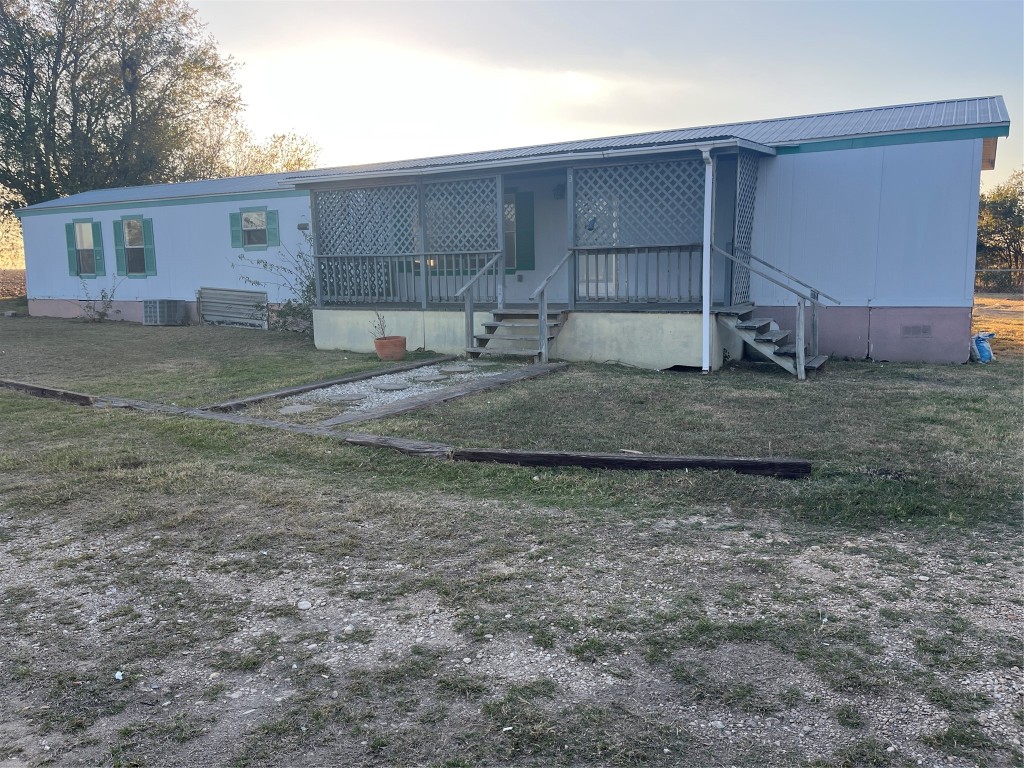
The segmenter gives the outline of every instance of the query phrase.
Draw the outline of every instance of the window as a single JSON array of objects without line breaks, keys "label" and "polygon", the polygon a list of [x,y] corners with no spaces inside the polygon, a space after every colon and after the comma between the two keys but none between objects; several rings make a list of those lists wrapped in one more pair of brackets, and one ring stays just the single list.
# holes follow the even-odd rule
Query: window
[{"label": "window", "polygon": [[105,274],[102,240],[102,232],[100,223],[85,219],[66,224],[66,238],[69,274],[74,276],[85,277],[101,276]]},{"label": "window", "polygon": [[267,245],[266,216],[266,211],[253,211],[249,212],[243,212],[241,215],[243,246],[252,246]]},{"label": "window", "polygon": [[280,245],[280,233],[278,212],[264,207],[243,208],[238,212],[231,213],[229,217],[230,221],[231,242],[232,248],[241,248],[245,250],[265,250],[269,247]]},{"label": "window", "polygon": [[142,221],[138,219],[129,219],[121,222],[123,229],[123,238],[127,275],[145,275],[144,241]]},{"label": "window", "polygon": [[125,216],[114,222],[114,237],[117,260],[117,275],[142,278],[156,275],[155,248],[152,219],[146,219],[140,216]]}]

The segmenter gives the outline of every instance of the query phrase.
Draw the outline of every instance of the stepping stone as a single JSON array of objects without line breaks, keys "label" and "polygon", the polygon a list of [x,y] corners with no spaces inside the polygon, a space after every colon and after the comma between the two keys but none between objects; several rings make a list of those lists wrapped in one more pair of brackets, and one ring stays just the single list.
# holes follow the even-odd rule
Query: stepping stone
[{"label": "stepping stone", "polygon": [[430,383],[444,381],[448,378],[447,377],[439,374],[430,374],[414,377],[413,381],[421,383]]},{"label": "stepping stone", "polygon": [[392,383],[380,382],[373,385],[376,390],[383,391],[399,391],[407,389],[409,385],[403,382],[396,382]]},{"label": "stepping stone", "polygon": [[284,415],[289,415],[303,413],[314,410],[315,406],[303,404],[297,404],[293,405],[290,405],[280,408],[278,412]]},{"label": "stepping stone", "polygon": [[449,375],[458,374],[471,373],[473,369],[467,365],[458,365],[439,369],[440,373]]},{"label": "stepping stone", "polygon": [[474,360],[472,361],[468,361],[465,365],[475,368],[490,367],[497,365],[497,363],[493,361],[486,361]]}]

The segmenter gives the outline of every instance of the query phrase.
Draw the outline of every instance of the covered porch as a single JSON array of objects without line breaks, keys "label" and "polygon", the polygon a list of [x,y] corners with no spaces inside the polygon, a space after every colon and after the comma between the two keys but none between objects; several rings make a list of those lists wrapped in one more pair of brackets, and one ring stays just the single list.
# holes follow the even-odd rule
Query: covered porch
[{"label": "covered porch", "polygon": [[[749,255],[760,158],[775,150],[729,137],[690,145],[526,158],[522,161],[505,159],[488,167],[434,169],[416,174],[398,169],[376,174],[370,171],[299,184],[311,190],[318,294],[317,343],[346,346],[365,333],[364,313],[384,312],[391,329],[436,350],[472,350],[492,311],[533,310],[536,327],[532,337],[542,360],[551,354],[575,360],[585,347],[585,359],[616,359],[615,350],[638,343],[628,328],[653,330],[639,335],[667,349],[642,356],[656,367],[669,360],[710,370],[721,364],[723,341],[716,338],[715,315],[747,305],[750,294]],[[557,340],[547,331],[552,314],[561,318]],[[630,312],[636,317],[601,318]],[[346,324],[358,327],[357,332],[344,332]]]}]

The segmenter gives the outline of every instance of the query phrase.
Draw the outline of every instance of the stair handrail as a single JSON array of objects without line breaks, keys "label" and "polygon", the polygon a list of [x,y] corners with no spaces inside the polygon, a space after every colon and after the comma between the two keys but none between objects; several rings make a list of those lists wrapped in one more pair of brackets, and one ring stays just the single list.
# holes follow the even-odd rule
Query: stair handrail
[{"label": "stair handrail", "polygon": [[805,334],[804,321],[806,302],[811,304],[811,332],[810,353],[813,358],[819,355],[819,341],[818,308],[826,306],[819,300],[822,296],[838,305],[839,301],[757,257],[744,250],[742,252],[810,290],[810,295],[804,293],[761,270],[716,246],[712,245],[712,250],[774,284],[795,295],[800,299],[796,304],[795,341],[795,364],[797,379],[803,381],[806,377],[804,339]]},{"label": "stair handrail", "polygon": [[537,299],[541,292],[545,291],[551,281],[557,274],[568,260],[573,254],[573,250],[569,249],[566,253],[553,269],[547,275],[529,297],[530,301]]},{"label": "stair handrail", "polygon": [[504,254],[498,253],[491,258],[482,268],[455,293],[456,298],[461,296],[479,280]]},{"label": "stair handrail", "polygon": [[541,282],[537,288],[530,294],[529,299],[538,301],[538,351],[541,363],[549,362],[547,312],[547,289],[550,283],[574,253],[570,248],[563,257]]},{"label": "stair handrail", "polygon": [[813,297],[816,294],[827,299],[837,305],[841,305],[841,302],[837,299],[816,288],[812,285],[794,276],[761,258],[743,249],[734,247],[734,252],[738,252],[761,264],[810,290]]},{"label": "stair handrail", "polygon": [[[504,257],[504,253],[499,253],[494,256],[471,278],[455,293],[455,297],[464,296],[465,308],[465,339],[466,355],[474,345],[474,324],[473,320],[474,308],[474,302],[473,293],[471,289],[482,276]],[[504,302],[499,302],[500,307]]]},{"label": "stair handrail", "polygon": [[[822,295],[817,289],[802,283],[801,284],[811,289],[811,295],[806,294],[798,290],[765,272],[761,270],[751,266],[732,254],[729,253],[716,246],[712,246],[712,250],[737,264],[745,267],[750,271],[784,289],[792,293],[800,298],[819,306],[826,306],[817,298]],[[825,298],[835,301],[826,295]]]}]

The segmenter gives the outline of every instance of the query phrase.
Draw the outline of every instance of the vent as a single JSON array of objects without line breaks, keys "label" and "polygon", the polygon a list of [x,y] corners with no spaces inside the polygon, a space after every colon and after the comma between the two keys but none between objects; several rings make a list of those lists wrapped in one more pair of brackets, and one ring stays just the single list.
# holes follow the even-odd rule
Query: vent
[{"label": "vent", "polygon": [[905,325],[901,326],[901,337],[906,338],[932,338],[932,327],[929,323],[925,325]]},{"label": "vent", "polygon": [[171,326],[183,324],[185,315],[185,302],[181,300],[144,300],[143,305],[143,324],[154,326]]},{"label": "vent", "polygon": [[202,323],[268,329],[268,297],[266,292],[207,288],[200,288],[198,293],[200,318]]}]

